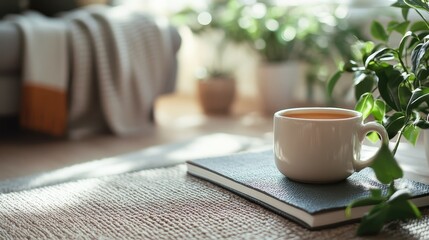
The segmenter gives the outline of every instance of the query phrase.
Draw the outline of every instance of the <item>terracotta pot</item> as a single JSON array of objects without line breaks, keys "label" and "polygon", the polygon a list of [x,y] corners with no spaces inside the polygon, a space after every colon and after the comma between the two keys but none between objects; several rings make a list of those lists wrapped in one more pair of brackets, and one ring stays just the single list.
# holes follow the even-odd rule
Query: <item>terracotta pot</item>
[{"label": "terracotta pot", "polygon": [[235,88],[236,88],[234,79],[222,78],[211,78],[198,81],[198,97],[202,108],[205,113],[210,115],[215,114],[229,114],[230,110],[235,97]]}]

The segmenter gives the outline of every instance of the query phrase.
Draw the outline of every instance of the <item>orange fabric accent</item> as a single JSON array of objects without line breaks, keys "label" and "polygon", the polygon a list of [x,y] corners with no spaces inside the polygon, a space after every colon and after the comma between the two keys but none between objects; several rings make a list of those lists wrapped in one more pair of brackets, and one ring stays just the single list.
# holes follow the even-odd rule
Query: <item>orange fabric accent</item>
[{"label": "orange fabric accent", "polygon": [[59,90],[47,87],[27,84],[23,85],[20,120],[21,126],[26,128],[56,136],[61,136],[65,135],[67,126],[67,98],[66,93]]}]

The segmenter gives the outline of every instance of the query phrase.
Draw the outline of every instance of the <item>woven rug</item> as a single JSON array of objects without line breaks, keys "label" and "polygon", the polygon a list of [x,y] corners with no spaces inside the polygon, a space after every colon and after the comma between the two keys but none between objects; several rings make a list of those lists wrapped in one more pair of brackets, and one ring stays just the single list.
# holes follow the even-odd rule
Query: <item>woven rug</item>
[{"label": "woven rug", "polygon": [[[309,231],[290,221],[270,211],[212,184],[186,174],[186,166],[182,164],[171,167],[161,168],[81,180],[24,191],[0,194],[0,239],[351,239],[355,238],[356,224],[318,231]],[[429,239],[429,225],[428,210],[422,219],[388,225],[376,239]]]},{"label": "woven rug", "polygon": [[222,133],[215,133],[167,144],[159,145],[120,155],[69,166],[51,171],[39,173],[27,176],[0,181],[0,193],[7,193],[25,190],[89,178],[99,177],[162,167],[183,163],[188,160],[196,159],[206,157],[220,156],[248,150],[267,147],[267,141],[263,139],[237,135]]}]

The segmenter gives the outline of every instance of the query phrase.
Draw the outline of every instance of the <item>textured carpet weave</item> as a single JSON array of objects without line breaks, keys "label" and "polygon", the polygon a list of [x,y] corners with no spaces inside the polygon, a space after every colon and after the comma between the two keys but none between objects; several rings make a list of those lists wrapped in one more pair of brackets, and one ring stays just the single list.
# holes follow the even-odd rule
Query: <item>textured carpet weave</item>
[{"label": "textured carpet weave", "polygon": [[[24,191],[0,194],[0,239],[351,239],[355,238],[356,224],[318,231],[309,231],[290,221],[272,212],[214,185],[186,174],[186,166],[182,164],[177,166],[82,180]],[[388,225],[376,239],[429,239],[429,219],[425,210],[423,219]]]}]

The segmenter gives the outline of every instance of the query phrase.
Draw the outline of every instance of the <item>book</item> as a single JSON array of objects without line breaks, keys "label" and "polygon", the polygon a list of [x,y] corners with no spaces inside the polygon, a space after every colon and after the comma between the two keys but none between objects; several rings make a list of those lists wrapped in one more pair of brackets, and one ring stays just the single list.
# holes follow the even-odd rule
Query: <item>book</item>
[{"label": "book", "polygon": [[[302,183],[290,180],[279,172],[275,165],[274,156],[272,150],[261,150],[253,152],[245,152],[224,156],[193,160],[186,162],[188,174],[209,181],[245,198],[271,210],[311,230],[326,228],[357,221],[369,210],[371,206],[356,207],[352,209],[352,214],[349,218],[345,214],[345,210],[348,204],[354,200],[370,196],[369,188],[382,188],[386,193],[388,186],[378,182],[371,168],[354,173],[344,181],[330,184],[312,184]],[[429,206],[429,185],[406,179],[401,179],[396,182],[398,188],[406,188],[411,192],[413,202],[419,207]]]}]

